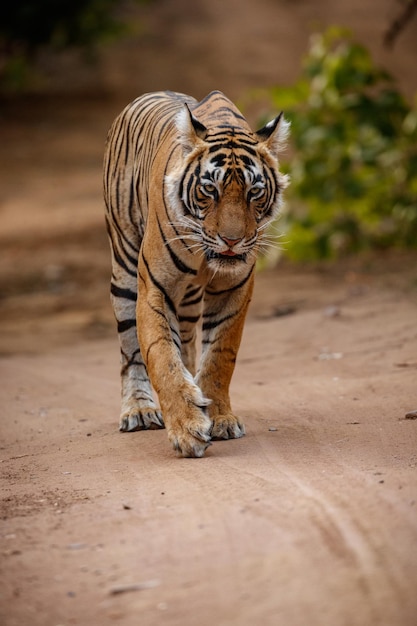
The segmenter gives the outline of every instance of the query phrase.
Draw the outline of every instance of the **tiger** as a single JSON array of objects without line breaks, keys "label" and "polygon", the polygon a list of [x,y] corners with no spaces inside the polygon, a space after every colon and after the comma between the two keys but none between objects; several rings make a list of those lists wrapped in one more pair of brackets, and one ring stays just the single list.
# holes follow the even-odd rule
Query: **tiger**
[{"label": "tiger", "polygon": [[[282,113],[254,133],[237,107],[221,91],[213,91],[200,101],[182,93],[163,91],[142,95],[129,104],[114,121],[107,136],[103,174],[106,225],[110,243],[112,267],[110,293],[120,342],[121,362],[121,413],[119,429],[124,432],[165,428],[173,448],[180,457],[202,457],[212,440],[239,438],[245,434],[244,424],[231,410],[229,389],[254,284],[255,264],[267,227],[279,211],[288,177],[279,170],[278,154],[285,143],[289,126]],[[197,334],[199,338],[199,364],[196,368]]]}]

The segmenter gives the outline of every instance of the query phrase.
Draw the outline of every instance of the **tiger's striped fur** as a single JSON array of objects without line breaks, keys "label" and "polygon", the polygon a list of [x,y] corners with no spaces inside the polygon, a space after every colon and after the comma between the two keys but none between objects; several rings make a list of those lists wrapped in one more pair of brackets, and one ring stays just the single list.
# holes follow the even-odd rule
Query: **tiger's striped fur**
[{"label": "tiger's striped fur", "polygon": [[[118,326],[121,349],[122,406],[120,431],[167,427],[169,438],[175,450],[182,456],[202,456],[211,438],[236,438],[244,435],[244,426],[232,412],[229,397],[229,388],[253,286],[255,260],[267,225],[276,216],[287,180],[278,170],[277,154],[286,136],[288,123],[280,116],[253,134],[241,112],[219,91],[211,93],[199,103],[189,96],[171,92],[150,93],[136,99],[115,120],[108,136],[104,165],[104,191],[107,225],[112,255],[111,297]],[[198,372],[195,367],[196,349],[196,326],[202,315],[202,352]],[[157,392],[161,410],[155,403],[151,387]]]}]

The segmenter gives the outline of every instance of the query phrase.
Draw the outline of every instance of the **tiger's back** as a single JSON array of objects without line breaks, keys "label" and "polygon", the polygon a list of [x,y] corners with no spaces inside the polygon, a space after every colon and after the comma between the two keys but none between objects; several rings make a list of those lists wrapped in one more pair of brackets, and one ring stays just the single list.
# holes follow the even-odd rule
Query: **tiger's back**
[{"label": "tiger's back", "polygon": [[[119,332],[122,360],[122,411],[120,429],[126,431],[167,426],[169,439],[182,456],[201,456],[212,438],[241,437],[245,429],[230,409],[229,387],[252,289],[254,264],[268,223],[278,210],[286,178],[279,173],[276,155],[287,130],[281,115],[255,134],[237,109],[221,92],[212,92],[199,103],[188,96],[167,91],[141,96],[125,109],[115,121],[109,133],[104,164],[104,189],[107,225],[112,253],[111,295]],[[197,375],[195,369],[195,327],[202,314],[203,351]],[[158,395],[162,411],[155,405],[151,382]]]}]

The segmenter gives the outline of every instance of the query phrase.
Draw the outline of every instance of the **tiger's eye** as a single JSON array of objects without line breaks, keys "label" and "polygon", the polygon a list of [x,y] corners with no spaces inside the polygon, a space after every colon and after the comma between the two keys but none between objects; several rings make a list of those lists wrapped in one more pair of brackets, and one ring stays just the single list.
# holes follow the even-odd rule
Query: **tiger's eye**
[{"label": "tiger's eye", "polygon": [[248,190],[248,196],[249,200],[253,200],[258,199],[264,195],[265,189],[264,187],[255,186]]},{"label": "tiger's eye", "polygon": [[208,182],[202,182],[200,186],[200,189],[203,194],[211,198],[215,198],[217,195],[217,188],[215,184]]}]

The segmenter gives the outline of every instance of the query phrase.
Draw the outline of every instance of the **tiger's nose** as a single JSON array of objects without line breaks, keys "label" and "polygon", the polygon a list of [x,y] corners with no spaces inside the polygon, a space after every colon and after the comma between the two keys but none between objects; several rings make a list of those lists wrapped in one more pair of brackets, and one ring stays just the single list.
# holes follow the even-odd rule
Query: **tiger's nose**
[{"label": "tiger's nose", "polygon": [[221,236],[221,239],[231,248],[238,243],[243,239],[242,237],[234,239],[229,238],[224,236]]}]

